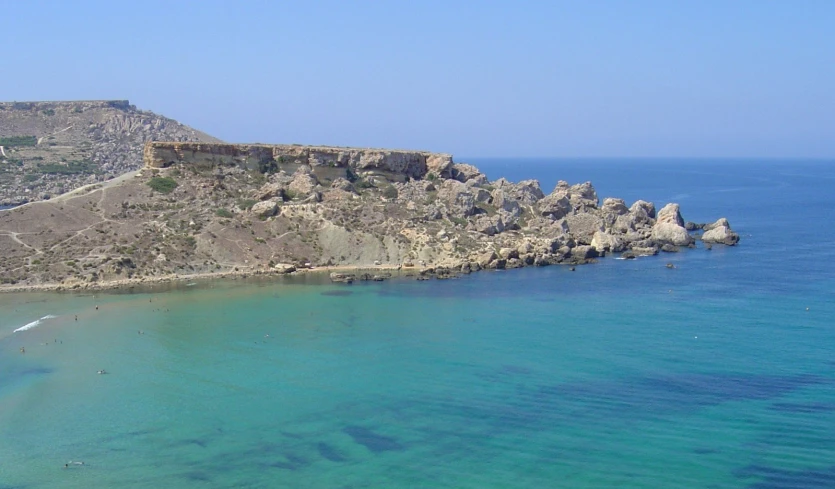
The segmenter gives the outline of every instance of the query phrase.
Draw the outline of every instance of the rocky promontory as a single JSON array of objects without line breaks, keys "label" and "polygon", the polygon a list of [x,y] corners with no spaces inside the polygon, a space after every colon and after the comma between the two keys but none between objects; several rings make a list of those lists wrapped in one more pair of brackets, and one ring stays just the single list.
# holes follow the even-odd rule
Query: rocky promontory
[{"label": "rocky promontory", "polygon": [[[448,277],[477,270],[588,263],[611,252],[633,257],[690,247],[700,238],[687,230],[678,205],[672,202],[661,207],[641,200],[631,203],[610,196],[601,200],[590,182],[571,184],[562,181],[546,193],[535,179],[512,182],[502,178],[491,181],[474,166],[455,163],[450,155],[430,152],[312,146],[178,142],[149,142],[144,147],[144,169],[109,182],[89,186],[69,195],[0,212],[0,245],[6,251],[0,259],[0,282],[11,285],[59,284],[63,287],[89,287],[124,279],[153,280],[162,276],[230,273],[286,273],[313,267],[397,268],[420,277]],[[725,219],[698,228],[705,242],[734,245],[739,239]],[[385,278],[385,274],[367,273],[369,279]]]}]

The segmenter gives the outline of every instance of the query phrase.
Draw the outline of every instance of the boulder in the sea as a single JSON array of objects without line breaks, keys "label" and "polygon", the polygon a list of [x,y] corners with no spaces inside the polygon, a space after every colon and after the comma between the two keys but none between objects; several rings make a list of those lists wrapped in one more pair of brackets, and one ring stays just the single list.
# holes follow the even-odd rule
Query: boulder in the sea
[{"label": "boulder in the sea", "polygon": [[331,272],[329,277],[332,282],[339,283],[352,283],[356,277],[352,274],[349,274],[337,272]]},{"label": "boulder in the sea", "polygon": [[680,213],[680,206],[675,203],[668,203],[657,213],[657,217],[656,219],[657,223],[672,223],[684,228],[684,221]]},{"label": "boulder in the sea", "polygon": [[658,223],[652,228],[651,239],[660,245],[668,244],[675,246],[688,246],[693,240],[684,227],[670,222],[664,222],[662,223]]},{"label": "boulder in the sea", "polygon": [[704,243],[719,243],[731,246],[736,245],[739,241],[740,238],[738,234],[732,231],[726,218],[722,218],[713,223],[705,226],[706,231],[701,238]]}]

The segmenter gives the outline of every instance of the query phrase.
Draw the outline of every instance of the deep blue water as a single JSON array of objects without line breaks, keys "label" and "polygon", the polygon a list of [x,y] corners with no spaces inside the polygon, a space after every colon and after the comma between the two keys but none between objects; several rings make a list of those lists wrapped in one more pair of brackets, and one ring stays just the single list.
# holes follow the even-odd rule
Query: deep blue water
[{"label": "deep blue water", "polygon": [[[335,287],[310,277],[272,282],[217,282],[158,293],[91,295],[51,294],[5,294],[0,299],[0,487],[489,487],[822,489],[835,487],[835,227],[828,222],[835,203],[835,162],[745,161],[470,160],[492,177],[539,178],[547,194],[558,179],[594,182],[600,196],[680,203],[686,220],[709,221],[725,216],[743,237],[739,247],[702,248],[627,261],[608,258],[572,272],[563,267],[480,273],[449,281],[402,281]],[[10,331],[48,314],[58,316],[19,334]],[[70,460],[86,463],[62,468]]]}]

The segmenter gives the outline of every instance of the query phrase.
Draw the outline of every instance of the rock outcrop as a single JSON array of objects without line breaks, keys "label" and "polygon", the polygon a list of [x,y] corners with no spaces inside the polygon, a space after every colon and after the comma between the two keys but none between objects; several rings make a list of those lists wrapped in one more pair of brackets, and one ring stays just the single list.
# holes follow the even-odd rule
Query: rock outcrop
[{"label": "rock outcrop", "polygon": [[726,218],[721,218],[714,223],[705,225],[704,227],[705,231],[701,238],[704,243],[718,243],[732,246],[737,244],[740,239],[739,235],[731,230],[730,225]]},{"label": "rock outcrop", "polygon": [[[135,177],[86,188],[76,194],[0,212],[0,282],[8,284],[59,284],[63,287],[86,287],[123,278],[148,279],[162,275],[243,271],[255,273],[291,273],[296,269],[329,266],[352,267],[398,267],[420,279],[445,278],[478,270],[589,263],[602,256],[622,252],[632,258],[680,249],[693,243],[677,204],[668,204],[656,213],[654,204],[640,200],[630,205],[612,196],[601,201],[591,182],[572,185],[560,181],[547,197],[535,179],[514,183],[502,178],[492,182],[474,166],[455,163],[449,155],[439,153],[286,145],[239,145],[186,142],[149,142],[145,148],[146,167]],[[704,227],[703,242],[733,244],[739,239],[724,219]],[[385,278],[385,273],[334,273],[331,278],[337,282]]]}]

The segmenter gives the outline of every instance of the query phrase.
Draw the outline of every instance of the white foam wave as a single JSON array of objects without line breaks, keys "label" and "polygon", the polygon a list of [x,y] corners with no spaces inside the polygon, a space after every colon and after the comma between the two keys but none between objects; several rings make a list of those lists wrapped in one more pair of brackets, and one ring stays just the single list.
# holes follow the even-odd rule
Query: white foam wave
[{"label": "white foam wave", "polygon": [[14,330],[14,333],[25,331],[36,327],[40,325],[42,321],[47,319],[56,318],[57,316],[52,315],[48,315],[36,320],[31,322],[21,327]]}]

